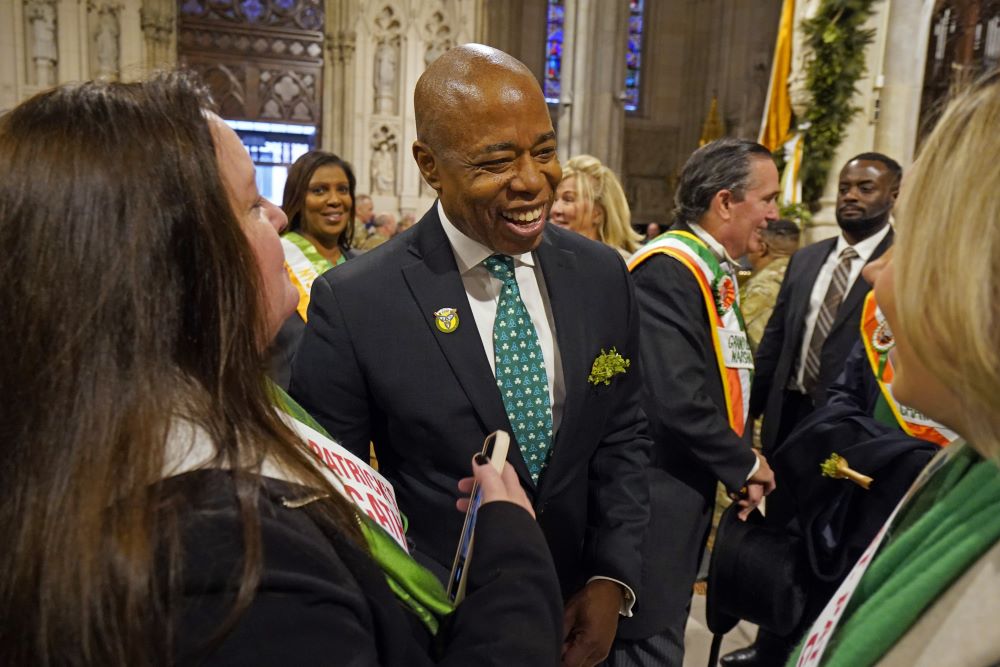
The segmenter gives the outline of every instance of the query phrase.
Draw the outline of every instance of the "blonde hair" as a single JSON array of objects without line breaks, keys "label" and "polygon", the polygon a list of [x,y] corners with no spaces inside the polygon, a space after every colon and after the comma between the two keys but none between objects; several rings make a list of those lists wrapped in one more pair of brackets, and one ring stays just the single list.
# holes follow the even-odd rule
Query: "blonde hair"
[{"label": "blonde hair", "polygon": [[642,238],[631,226],[631,214],[625,194],[615,174],[595,157],[590,155],[579,155],[573,157],[563,165],[563,180],[576,176],[585,176],[577,179],[576,188],[578,196],[590,206],[600,205],[604,212],[604,221],[598,228],[598,237],[603,243],[633,253],[641,246]]},{"label": "blonde hair", "polygon": [[897,277],[895,294],[901,327],[927,369],[957,396],[961,412],[957,417],[966,437],[985,455],[1000,458],[1000,411],[996,410],[1000,389],[1000,199],[996,194],[1000,181],[1000,70],[995,70],[949,104],[906,179],[899,199],[895,258]]}]

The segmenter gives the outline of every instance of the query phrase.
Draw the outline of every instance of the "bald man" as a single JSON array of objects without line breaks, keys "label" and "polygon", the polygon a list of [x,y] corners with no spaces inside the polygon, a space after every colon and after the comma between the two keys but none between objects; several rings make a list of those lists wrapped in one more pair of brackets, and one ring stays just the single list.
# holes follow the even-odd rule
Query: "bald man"
[{"label": "bald man", "polygon": [[650,447],[639,402],[638,325],[634,295],[625,266],[615,250],[545,223],[561,173],[550,116],[538,83],[522,63],[490,47],[467,45],[450,50],[429,66],[416,85],[415,98],[417,136],[412,153],[424,178],[440,197],[418,224],[379,249],[325,274],[314,284],[307,326],[293,371],[291,392],[340,442],[362,457],[372,441],[383,473],[393,482],[417,556],[445,576],[455,551],[463,517],[454,511],[457,480],[468,475],[469,460],[490,432],[501,428],[513,437],[508,458],[531,499],[555,561],[565,601],[564,665],[592,665],[606,657],[621,615],[631,615],[633,603],[641,606],[639,551],[648,516],[648,489],[644,474]]}]

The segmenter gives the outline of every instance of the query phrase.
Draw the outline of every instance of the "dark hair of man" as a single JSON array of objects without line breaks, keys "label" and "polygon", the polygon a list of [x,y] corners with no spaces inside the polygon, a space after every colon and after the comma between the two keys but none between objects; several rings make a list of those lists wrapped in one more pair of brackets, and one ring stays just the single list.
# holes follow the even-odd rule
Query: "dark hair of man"
[{"label": "dark hair of man", "polygon": [[857,155],[850,159],[846,164],[857,160],[878,162],[884,165],[894,177],[894,183],[897,187],[901,182],[903,171],[899,163],[884,154],[876,152],[865,152]]},{"label": "dark hair of man", "polygon": [[[186,76],[175,73],[147,83],[89,83],[65,86],[36,95],[0,118],[0,239],[4,254],[0,272],[0,390],[4,403],[0,433],[0,665],[173,665],[173,622],[181,605],[179,511],[188,502],[162,484],[168,436],[179,420],[203,428],[216,446],[215,463],[232,469],[243,520],[244,561],[230,615],[212,639],[216,641],[253,599],[261,568],[257,472],[265,455],[312,487],[329,488],[304,448],[276,413],[265,374],[265,312],[255,256],[232,209],[220,173],[199,87]],[[353,539],[359,539],[352,512],[334,491],[322,514]]]},{"label": "dark hair of man", "polygon": [[674,198],[675,205],[673,215],[675,220],[687,224],[697,223],[708,210],[715,195],[722,190],[731,190],[736,201],[742,201],[750,184],[752,159],[771,159],[771,155],[767,148],[755,142],[740,139],[724,138],[707,144],[694,151],[684,165]]},{"label": "dark hair of man", "polygon": [[341,250],[346,252],[351,246],[354,228],[356,179],[351,165],[332,152],[316,150],[306,153],[296,160],[289,170],[283,193],[283,201],[282,208],[288,218],[288,231],[298,231],[301,226],[301,216],[310,182],[315,171],[321,167],[330,165],[341,167],[348,179],[351,202],[350,217],[338,241]]}]

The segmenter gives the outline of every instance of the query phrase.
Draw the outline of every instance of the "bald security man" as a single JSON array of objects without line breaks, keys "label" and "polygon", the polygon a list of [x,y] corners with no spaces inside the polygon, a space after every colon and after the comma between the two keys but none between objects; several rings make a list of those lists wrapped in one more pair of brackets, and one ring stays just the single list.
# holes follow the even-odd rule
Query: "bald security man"
[{"label": "bald security man", "polygon": [[313,287],[307,328],[293,370],[291,393],[346,447],[363,457],[373,441],[381,470],[393,483],[418,557],[445,577],[454,554],[463,518],[454,511],[457,481],[468,474],[468,461],[490,432],[501,428],[513,436],[509,458],[531,500],[555,561],[565,601],[564,665],[592,665],[606,657],[621,615],[630,615],[633,604],[641,605],[639,548],[648,519],[648,487],[644,475],[650,447],[639,399],[637,306],[625,265],[614,250],[545,223],[561,173],[550,116],[537,81],[523,64],[503,52],[481,45],[465,45],[448,51],[426,69],[415,89],[417,136],[412,152],[422,175],[440,198],[416,226],[369,253],[324,275]]}]

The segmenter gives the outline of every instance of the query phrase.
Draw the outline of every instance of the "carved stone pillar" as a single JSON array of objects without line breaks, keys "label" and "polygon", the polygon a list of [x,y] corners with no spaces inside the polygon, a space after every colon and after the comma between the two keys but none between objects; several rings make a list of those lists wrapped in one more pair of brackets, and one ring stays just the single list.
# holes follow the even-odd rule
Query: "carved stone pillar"
[{"label": "carved stone pillar", "polygon": [[145,64],[148,69],[171,67],[176,61],[176,7],[174,3],[163,0],[144,0],[140,13],[140,26],[144,35],[145,49]]},{"label": "carved stone pillar", "polygon": [[55,0],[25,0],[25,17],[29,36],[27,53],[30,64],[28,71],[28,81],[36,86],[45,87],[54,85],[57,81],[57,66],[59,59],[59,53],[57,37],[57,6]]}]

